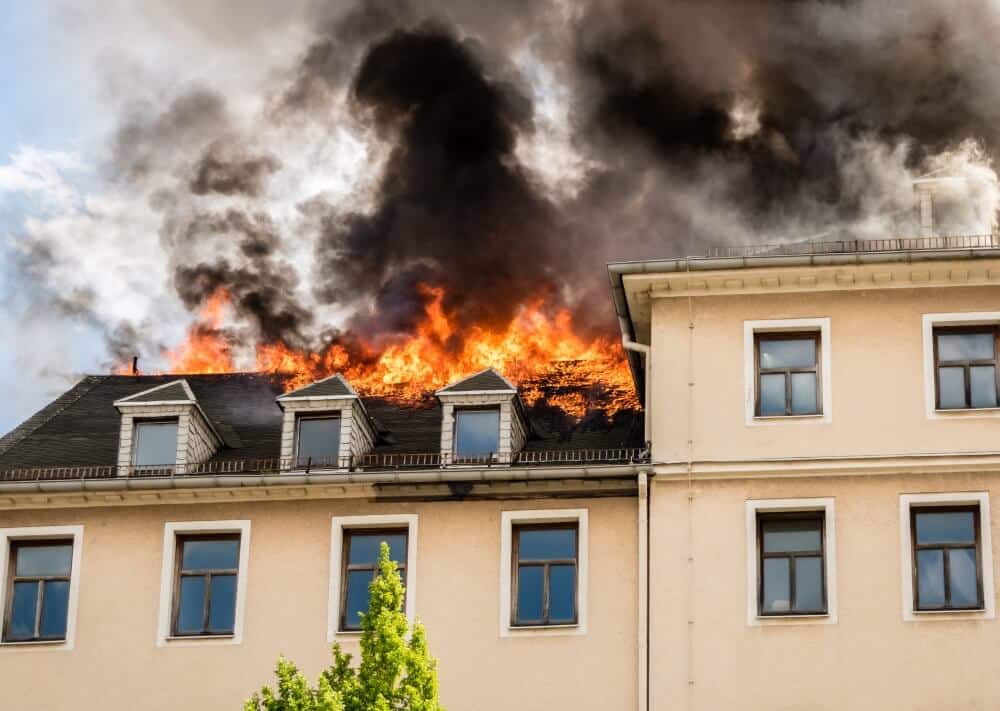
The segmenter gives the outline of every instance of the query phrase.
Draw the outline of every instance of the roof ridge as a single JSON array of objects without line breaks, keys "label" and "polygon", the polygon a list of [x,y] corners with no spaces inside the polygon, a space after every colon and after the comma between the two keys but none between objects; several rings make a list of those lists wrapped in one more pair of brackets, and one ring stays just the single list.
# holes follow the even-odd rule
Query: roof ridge
[{"label": "roof ridge", "polygon": [[21,424],[0,438],[0,455],[5,454],[22,441],[78,400],[109,376],[103,375],[86,375],[75,385],[55,400],[36,412]]}]

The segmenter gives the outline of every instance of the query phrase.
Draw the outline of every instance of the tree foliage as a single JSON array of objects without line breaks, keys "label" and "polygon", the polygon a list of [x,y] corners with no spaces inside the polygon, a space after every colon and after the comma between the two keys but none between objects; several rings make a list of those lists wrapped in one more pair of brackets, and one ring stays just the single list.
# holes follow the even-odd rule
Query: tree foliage
[{"label": "tree foliage", "polygon": [[362,616],[362,633],[360,643],[361,661],[356,669],[351,665],[352,656],[342,651],[338,643],[333,645],[331,665],[321,673],[316,685],[312,687],[295,664],[280,656],[276,668],[276,688],[264,687],[244,704],[244,711],[443,711],[438,700],[436,661],[429,654],[425,630],[418,621],[410,631],[408,620],[402,611],[405,591],[395,562],[390,559],[388,545],[384,542],[380,546],[379,574],[369,586],[369,611]]}]

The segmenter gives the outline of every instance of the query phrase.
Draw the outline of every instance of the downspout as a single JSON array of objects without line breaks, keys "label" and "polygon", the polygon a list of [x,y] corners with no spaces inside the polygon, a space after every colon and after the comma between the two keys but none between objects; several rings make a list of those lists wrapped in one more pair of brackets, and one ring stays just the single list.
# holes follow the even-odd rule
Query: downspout
[{"label": "downspout", "polygon": [[637,352],[641,354],[643,362],[643,370],[644,392],[643,402],[644,418],[644,440],[648,447],[651,441],[651,434],[650,425],[651,421],[650,414],[651,376],[650,363],[650,346],[629,340],[623,334],[622,341],[623,347],[627,350]]},{"label": "downspout", "polygon": [[649,562],[649,475],[645,470],[638,474],[638,625],[637,633],[638,647],[637,665],[638,669],[638,711],[649,711],[649,674],[650,670],[649,641]]}]

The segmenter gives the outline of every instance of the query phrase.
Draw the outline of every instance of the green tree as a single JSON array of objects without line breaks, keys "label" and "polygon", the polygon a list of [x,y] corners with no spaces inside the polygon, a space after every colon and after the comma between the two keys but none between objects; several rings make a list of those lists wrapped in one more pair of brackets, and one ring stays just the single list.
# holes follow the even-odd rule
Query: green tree
[{"label": "green tree", "polygon": [[352,656],[343,652],[338,643],[333,645],[331,665],[321,673],[316,686],[312,687],[293,663],[281,657],[276,667],[277,689],[265,687],[245,703],[244,711],[443,711],[438,699],[436,661],[429,654],[425,630],[418,621],[411,630],[402,609],[405,591],[395,562],[390,559],[388,546],[384,541],[380,547],[379,574],[369,586],[369,611],[362,616],[361,661],[356,670],[351,664]]}]

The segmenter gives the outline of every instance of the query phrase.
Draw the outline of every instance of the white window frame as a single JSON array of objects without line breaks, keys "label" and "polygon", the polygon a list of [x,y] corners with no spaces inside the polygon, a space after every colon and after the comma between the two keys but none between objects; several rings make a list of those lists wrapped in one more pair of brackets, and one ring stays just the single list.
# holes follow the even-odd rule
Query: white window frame
[{"label": "white window frame", "polygon": [[[831,318],[826,317],[767,320],[744,321],[745,422],[747,426],[757,426],[800,423],[814,423],[829,424],[832,420],[832,375],[831,338]],[[820,339],[820,363],[821,413],[804,415],[757,416],[755,407],[757,383],[755,363],[755,335],[788,332],[811,332],[819,333]]]},{"label": "white window frame", "polygon": [[343,431],[344,422],[341,410],[330,410],[313,412],[309,411],[297,412],[295,418],[294,441],[293,449],[292,470],[300,470],[305,469],[305,465],[299,465],[299,452],[301,428],[301,423],[306,420],[337,420],[338,424],[337,433],[337,453],[334,457],[335,463],[331,465],[310,466],[311,471],[339,470],[344,468],[340,467],[342,457]]},{"label": "white window frame", "polygon": [[[529,510],[503,511],[501,517],[500,598],[500,637],[541,636],[578,636],[587,634],[589,567],[588,569],[589,540],[588,509],[551,509],[547,510]],[[533,627],[511,626],[513,547],[513,527],[518,524],[577,523],[578,537],[577,582],[577,623],[570,625],[549,625]]]},{"label": "white window frame", "polygon": [[1000,311],[992,312],[936,313],[922,314],[925,405],[927,418],[931,420],[944,420],[954,418],[1000,418],[1000,407],[992,408],[937,409],[937,386],[935,376],[934,343],[933,331],[936,326],[968,326],[987,325],[992,326],[1000,324]]},{"label": "white window frame", "polygon": [[[746,521],[746,578],[747,626],[831,625],[838,623],[837,568],[837,556],[835,514],[835,500],[831,497],[815,498],[750,500],[745,501]],[[758,596],[759,556],[757,514],[787,512],[824,512],[824,566],[826,589],[827,610],[825,614],[760,615]]]},{"label": "white window frame", "polygon": [[[208,520],[184,522],[167,522],[164,527],[160,595],[156,647],[172,647],[214,645],[238,645],[242,643],[246,604],[251,524],[250,520]],[[237,589],[233,635],[190,636],[173,637],[171,627],[177,542],[178,535],[216,534],[220,533],[235,533],[240,535],[239,560],[237,578]]]},{"label": "white window frame", "polygon": [[[152,417],[134,417],[132,423],[132,448],[130,462],[133,469],[155,469],[176,467],[178,459],[178,444],[181,432],[180,416],[167,416],[162,418]],[[172,462],[155,465],[137,465],[136,461],[140,446],[140,434],[143,426],[172,423],[176,429],[176,434],[174,444],[174,458]]]},{"label": "white window frame", "polygon": [[66,635],[64,640],[47,640],[0,643],[0,652],[29,651],[68,651],[74,649],[80,582],[80,578],[84,525],[67,525],[63,526],[35,526],[11,528],[0,528],[0,571],[2,571],[2,584],[0,588],[0,625],[0,640],[5,631],[9,566],[9,555],[12,542],[47,539],[71,539],[72,545],[71,574],[67,611]]},{"label": "white window frame", "polygon": [[390,529],[396,528],[407,531],[407,546],[405,616],[412,626],[415,619],[417,594],[417,552],[418,514],[388,514],[386,515],[334,516],[331,520],[331,534],[327,642],[331,643],[340,639],[356,639],[361,635],[361,630],[340,630],[341,585],[344,533],[352,529],[383,528]]},{"label": "white window frame", "polygon": [[[989,496],[988,492],[949,492],[944,493],[901,494],[899,507],[902,612],[903,621],[940,621],[970,619],[995,619],[995,598]],[[911,526],[910,521],[911,509],[929,506],[948,506],[977,505],[980,512],[980,557],[983,568],[981,572],[984,606],[982,610],[915,610],[913,583],[913,559]]]}]

